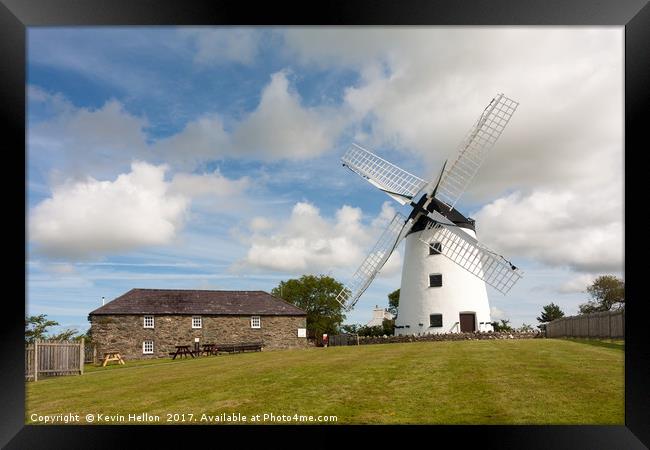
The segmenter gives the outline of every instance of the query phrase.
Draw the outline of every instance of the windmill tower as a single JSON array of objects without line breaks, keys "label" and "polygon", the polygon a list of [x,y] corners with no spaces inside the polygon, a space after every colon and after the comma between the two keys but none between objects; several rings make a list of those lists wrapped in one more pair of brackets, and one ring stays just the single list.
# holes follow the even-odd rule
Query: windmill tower
[{"label": "windmill tower", "polygon": [[401,241],[405,238],[405,251],[395,334],[405,334],[486,331],[492,330],[486,283],[505,295],[522,276],[522,272],[503,257],[477,242],[474,221],[453,208],[478,171],[489,150],[493,146],[514,113],[519,104],[499,93],[489,104],[461,143],[450,164],[446,161],[436,182],[423,180],[355,144],[342,157],[343,165],[360,175],[402,205],[409,205],[412,209],[408,218],[397,212],[369,254],[336,298],[347,311],[351,310]]}]

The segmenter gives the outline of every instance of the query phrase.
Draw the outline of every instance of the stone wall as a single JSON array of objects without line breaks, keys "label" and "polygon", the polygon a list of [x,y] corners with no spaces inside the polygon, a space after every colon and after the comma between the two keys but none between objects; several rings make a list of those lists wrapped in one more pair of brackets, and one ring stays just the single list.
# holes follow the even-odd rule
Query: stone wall
[{"label": "stone wall", "polygon": [[[106,351],[113,350],[120,351],[125,359],[137,359],[169,357],[169,352],[175,351],[175,345],[189,345],[193,350],[195,338],[199,338],[199,344],[213,343],[218,344],[250,342],[264,342],[264,350],[270,349],[304,347],[308,346],[307,339],[297,337],[298,328],[306,328],[306,316],[261,316],[261,329],[251,328],[249,316],[202,316],[202,328],[192,329],[192,316],[166,315],[154,315],[154,328],[144,328],[144,315],[93,315],[90,317],[92,338],[97,347],[97,353],[99,357]],[[154,340],[154,354],[143,354],[143,344],[145,340]]]},{"label": "stone wall", "polygon": [[435,341],[477,340],[512,339],[522,339],[543,338],[544,334],[538,331],[533,332],[484,332],[462,333],[431,334],[415,335],[390,336],[382,337],[367,337],[359,336],[359,345],[368,344],[395,343],[410,342]]}]

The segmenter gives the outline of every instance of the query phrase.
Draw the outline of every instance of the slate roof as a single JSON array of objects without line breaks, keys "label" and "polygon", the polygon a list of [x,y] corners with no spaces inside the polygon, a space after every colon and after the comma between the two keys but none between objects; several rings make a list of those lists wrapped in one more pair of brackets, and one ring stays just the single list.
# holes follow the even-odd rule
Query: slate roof
[{"label": "slate roof", "polygon": [[229,291],[195,290],[141,289],[135,288],[89,313],[91,315],[144,314],[201,315],[246,315],[305,316],[305,311],[281,299],[263,291]]}]

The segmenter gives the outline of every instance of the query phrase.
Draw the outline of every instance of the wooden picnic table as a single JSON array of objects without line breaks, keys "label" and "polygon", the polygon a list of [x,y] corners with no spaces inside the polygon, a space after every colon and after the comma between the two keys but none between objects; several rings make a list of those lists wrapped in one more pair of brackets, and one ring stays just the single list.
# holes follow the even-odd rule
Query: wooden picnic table
[{"label": "wooden picnic table", "polygon": [[172,359],[174,359],[178,356],[185,357],[188,355],[194,358],[194,352],[191,351],[189,345],[179,345],[174,347],[176,347],[176,352],[174,353],[170,353],[171,356],[172,354]]},{"label": "wooden picnic table", "polygon": [[215,344],[204,344],[202,345],[203,349],[200,353],[205,353],[207,357],[207,355],[212,355],[216,353],[217,349]]},{"label": "wooden picnic table", "polygon": [[105,367],[109,361],[117,361],[119,365],[120,364],[125,365],[125,363],[122,358],[119,351],[108,351],[108,352],[104,352],[102,367]]}]

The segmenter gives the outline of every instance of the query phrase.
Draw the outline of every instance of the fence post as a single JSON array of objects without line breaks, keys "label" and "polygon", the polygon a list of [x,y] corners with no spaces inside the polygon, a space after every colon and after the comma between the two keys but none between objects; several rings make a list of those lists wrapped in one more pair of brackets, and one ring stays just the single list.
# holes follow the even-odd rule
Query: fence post
[{"label": "fence post", "polygon": [[608,333],[610,340],[612,337],[612,331],[611,326],[612,314],[608,314]]},{"label": "fence post", "polygon": [[85,340],[82,336],[80,343],[80,375],[83,375],[84,370],[85,356]]},{"label": "fence post", "polygon": [[623,339],[625,339],[625,311],[624,309],[621,313],[621,323],[623,330]]},{"label": "fence post", "polygon": [[34,370],[34,381],[37,381],[38,379],[38,340],[37,338],[34,342],[34,366],[33,364]]}]

